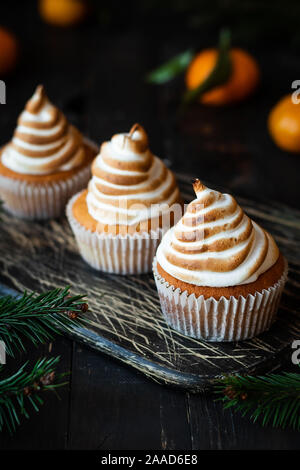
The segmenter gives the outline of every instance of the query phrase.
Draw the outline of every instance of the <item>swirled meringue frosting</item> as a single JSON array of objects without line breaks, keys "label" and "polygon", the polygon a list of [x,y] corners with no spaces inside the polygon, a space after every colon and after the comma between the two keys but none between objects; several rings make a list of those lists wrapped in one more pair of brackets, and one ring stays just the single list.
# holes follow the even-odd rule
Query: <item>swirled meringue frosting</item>
[{"label": "swirled meringue frosting", "polygon": [[39,85],[31,99],[27,103],[24,110],[19,116],[17,125],[12,139],[4,148],[2,154],[2,164],[14,172],[31,175],[46,175],[59,172],[68,171],[81,165],[85,158],[85,153],[82,134],[73,126],[69,124],[63,113],[50,102],[45,93],[43,86]]},{"label": "swirled meringue frosting", "polygon": [[180,196],[174,175],[159,158],[153,155],[149,148],[148,137],[142,126],[135,124],[128,133],[122,133],[114,135],[111,140],[102,144],[100,151],[92,166],[92,178],[89,184],[86,199],[89,215],[98,222],[98,228],[103,229],[108,226],[133,227],[139,231],[146,227],[146,222],[160,217],[169,212],[172,205],[180,201]]},{"label": "swirled meringue frosting", "polygon": [[185,213],[178,223],[165,234],[157,251],[157,261],[163,270],[178,280],[198,286],[225,287],[251,283],[275,264],[279,255],[279,250],[272,236],[246,215],[233,197],[206,187],[197,179],[193,185],[197,198],[189,204]]}]

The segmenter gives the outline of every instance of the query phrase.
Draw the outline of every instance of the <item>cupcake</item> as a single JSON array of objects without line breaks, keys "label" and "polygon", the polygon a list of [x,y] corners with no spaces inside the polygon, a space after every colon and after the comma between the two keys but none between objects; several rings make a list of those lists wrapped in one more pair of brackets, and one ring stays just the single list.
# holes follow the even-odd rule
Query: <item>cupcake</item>
[{"label": "cupcake", "polygon": [[237,341],[253,337],[268,329],[275,319],[276,313],[287,275],[287,264],[271,235],[246,215],[232,196],[208,189],[197,179],[193,185],[197,198],[189,204],[185,213],[178,223],[165,234],[159,247],[153,265],[153,269],[163,314],[168,324],[185,335],[209,341]]},{"label": "cupcake", "polygon": [[69,198],[81,189],[85,187],[90,177],[90,165],[96,154],[95,146],[86,140],[76,128],[69,123],[61,111],[56,108],[48,99],[42,86],[38,86],[33,96],[27,103],[24,110],[20,115],[12,140],[0,150],[0,198],[4,201],[6,209],[14,215],[29,219],[45,219],[60,216]]},{"label": "cupcake", "polygon": [[142,126],[135,124],[128,133],[115,134],[110,141],[102,144],[99,154],[94,161],[92,167],[92,177],[87,189],[74,196],[67,205],[67,215],[81,254],[85,261],[96,269],[107,272],[121,274],[145,273],[151,271],[153,258],[163,233],[182,216],[182,208],[180,194],[173,174],[158,157],[154,156],[149,148],[147,135]]}]

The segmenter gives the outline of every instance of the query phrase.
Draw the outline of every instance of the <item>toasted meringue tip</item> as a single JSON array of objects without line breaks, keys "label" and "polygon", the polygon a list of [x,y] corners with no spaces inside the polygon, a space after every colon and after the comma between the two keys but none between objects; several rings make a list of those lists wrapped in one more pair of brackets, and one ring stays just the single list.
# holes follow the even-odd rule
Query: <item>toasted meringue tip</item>
[{"label": "toasted meringue tip", "polygon": [[37,113],[44,102],[46,98],[46,94],[45,91],[44,86],[40,84],[36,88],[33,95],[32,96],[27,102],[25,107],[26,111],[33,113]]},{"label": "toasted meringue tip", "polygon": [[201,183],[201,181],[197,178],[196,178],[193,183],[193,188],[195,193],[197,194],[199,192],[203,191],[206,187],[205,185]]},{"label": "toasted meringue tip", "polygon": [[35,90],[34,95],[45,96],[45,89],[43,84],[39,84],[39,86],[38,84]]},{"label": "toasted meringue tip", "polygon": [[129,132],[129,137],[132,138],[135,132],[137,132],[139,133],[141,137],[137,140],[143,141],[148,144],[148,136],[143,126],[138,123],[135,123],[131,128]]},{"label": "toasted meringue tip", "polygon": [[144,128],[139,124],[137,123],[135,123],[131,128],[129,132],[129,135],[132,136],[135,131],[143,131],[145,132]]},{"label": "toasted meringue tip", "polygon": [[147,133],[144,129],[140,124],[137,123],[133,125],[128,133],[117,134],[113,135],[112,140],[118,141],[118,145],[123,149],[127,148],[133,151],[142,152],[146,151],[149,145]]}]

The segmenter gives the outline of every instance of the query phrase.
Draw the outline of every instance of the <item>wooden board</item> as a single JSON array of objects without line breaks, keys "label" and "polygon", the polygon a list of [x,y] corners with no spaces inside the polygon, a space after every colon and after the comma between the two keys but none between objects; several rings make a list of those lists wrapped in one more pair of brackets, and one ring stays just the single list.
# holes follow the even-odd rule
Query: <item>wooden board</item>
[{"label": "wooden board", "polygon": [[[91,325],[88,329],[78,328],[72,332],[72,337],[100,351],[108,354],[137,369],[157,381],[194,391],[204,390],[210,387],[213,379],[223,374],[246,373],[259,373],[279,367],[287,354],[293,353],[290,346],[293,339],[299,338],[300,328],[299,302],[300,270],[300,214],[295,210],[277,203],[260,203],[241,198],[237,198],[247,213],[272,233],[289,262],[289,279],[281,303],[277,321],[269,331],[252,340],[236,343],[209,343],[186,337],[174,331],[167,325],[162,317],[155,285],[152,275],[132,276],[117,276],[97,272],[84,263],[78,253],[75,241],[65,218],[43,222],[26,222],[4,213],[0,227],[0,281],[3,293],[8,286],[19,293],[25,289],[39,291],[72,284],[72,293],[87,293],[90,312]],[[181,191],[186,202],[194,198],[189,177],[178,176]]]}]

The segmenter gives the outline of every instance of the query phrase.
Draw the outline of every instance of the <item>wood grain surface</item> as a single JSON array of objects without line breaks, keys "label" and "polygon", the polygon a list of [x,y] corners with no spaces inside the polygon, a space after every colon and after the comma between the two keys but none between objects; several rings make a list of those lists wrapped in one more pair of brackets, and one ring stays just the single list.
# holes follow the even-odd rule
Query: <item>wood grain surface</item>
[{"label": "wood grain surface", "polygon": [[[152,274],[139,276],[118,276],[98,272],[89,267],[79,256],[74,238],[65,218],[43,222],[26,222],[6,214],[1,224],[1,242],[0,281],[18,291],[29,290],[39,291],[71,284],[73,293],[84,293],[88,296],[90,325],[86,328],[78,328],[69,333],[77,340],[123,361],[156,380],[194,391],[207,389],[214,379],[224,374],[245,373],[257,373],[279,367],[293,339],[299,336],[300,328],[299,311],[297,307],[300,273],[299,268],[300,260],[297,248],[300,238],[300,226],[296,210],[270,203],[266,204],[241,198],[240,202],[248,214],[263,225],[272,233],[290,264],[290,275],[280,307],[277,321],[268,332],[250,340],[230,343],[212,343],[189,338],[171,329],[165,322],[161,314],[160,306]],[[178,175],[179,184],[185,201],[192,200],[191,178]]]}]

